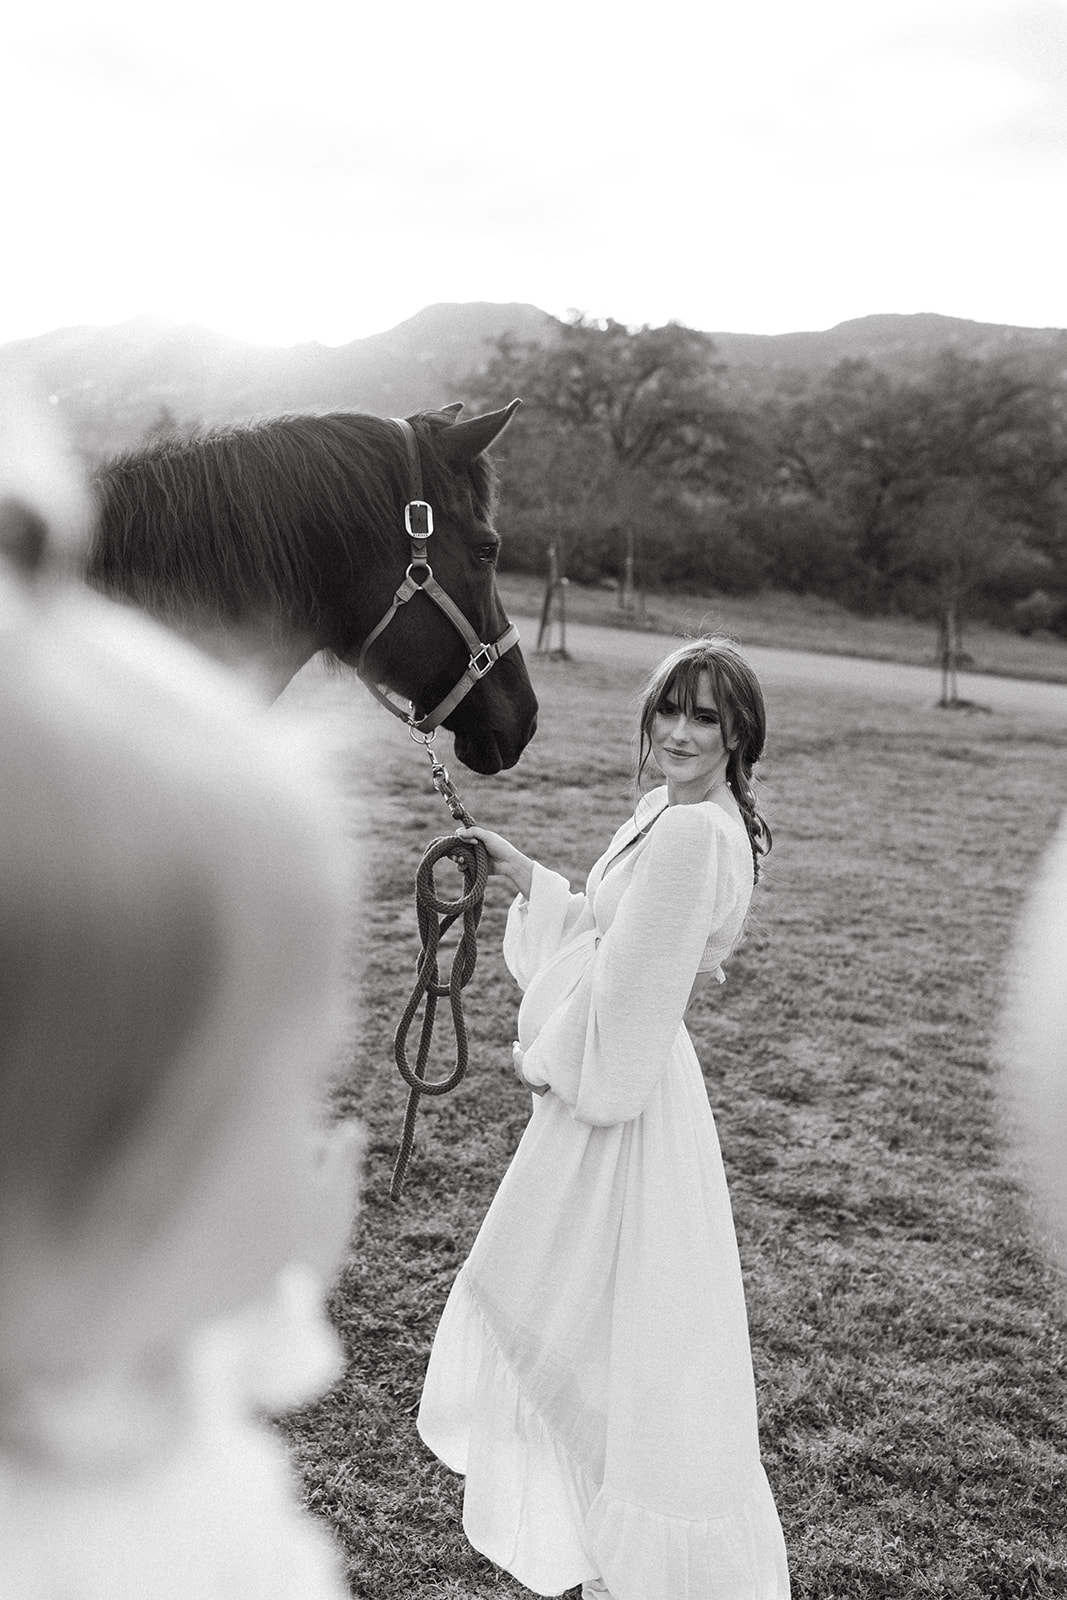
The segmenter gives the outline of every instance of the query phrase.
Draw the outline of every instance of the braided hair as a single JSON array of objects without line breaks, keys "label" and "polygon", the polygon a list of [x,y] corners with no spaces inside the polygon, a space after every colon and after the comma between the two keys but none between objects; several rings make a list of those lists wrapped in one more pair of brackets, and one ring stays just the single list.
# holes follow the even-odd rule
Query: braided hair
[{"label": "braided hair", "polygon": [[761,878],[761,858],[769,852],[772,842],[771,830],[757,808],[753,770],[763,753],[766,734],[766,716],[762,691],[753,670],[732,641],[720,636],[706,636],[686,641],[659,664],[646,683],[640,699],[636,782],[638,789],[652,752],[651,729],[656,712],[667,697],[672,698],[690,715],[696,707],[700,674],[708,673],[715,703],[721,714],[728,709],[731,717],[734,744],[728,755],[726,779],[748,833],[753,859],[754,881]]}]

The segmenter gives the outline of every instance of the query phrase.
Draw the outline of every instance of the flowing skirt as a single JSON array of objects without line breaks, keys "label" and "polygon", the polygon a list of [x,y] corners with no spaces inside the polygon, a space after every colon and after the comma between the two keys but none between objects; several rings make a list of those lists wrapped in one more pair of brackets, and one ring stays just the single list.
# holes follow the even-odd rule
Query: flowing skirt
[{"label": "flowing skirt", "polygon": [[666,1071],[639,1119],[609,1126],[586,1125],[552,1092],[534,1100],[532,1119],[447,1303],[433,1346],[419,1416],[421,1437],[447,1465],[464,1475],[464,1527],[471,1544],[539,1595],[555,1595],[590,1578],[602,1578],[615,1600],[787,1600],[789,1586],[781,1527],[759,1456],[755,1395],[739,1259],[717,1136],[697,1058],[682,1028]]}]

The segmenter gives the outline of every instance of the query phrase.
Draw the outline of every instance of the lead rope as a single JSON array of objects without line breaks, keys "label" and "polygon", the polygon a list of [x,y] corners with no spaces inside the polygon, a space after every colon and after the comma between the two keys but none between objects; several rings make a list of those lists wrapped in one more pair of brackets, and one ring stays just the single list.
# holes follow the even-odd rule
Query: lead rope
[{"label": "lead rope", "polygon": [[[421,1097],[445,1095],[460,1083],[468,1066],[468,1039],[461,992],[473,974],[477,958],[477,933],[489,871],[489,856],[480,841],[459,840],[453,835],[432,840],[416,871],[416,909],[422,949],[417,962],[415,984],[394,1035],[394,1059],[409,1092],[402,1133],[390,1186],[390,1199],[399,1199],[413,1147],[415,1122]],[[438,1001],[448,995],[456,1044],[456,1059],[454,1069],[444,1078],[431,1082],[426,1076]],[[420,735],[411,733],[423,743],[431,763],[431,781],[457,823],[469,827],[475,824],[444,767],[432,750],[434,734]],[[437,895],[434,879],[435,865],[446,856],[459,866],[464,876],[464,893],[454,900],[444,899]],[[439,976],[438,953],[441,937],[462,916],[463,929],[445,982]],[[415,1064],[410,1063],[407,1051],[408,1033],[423,1000],[425,1004]]]}]

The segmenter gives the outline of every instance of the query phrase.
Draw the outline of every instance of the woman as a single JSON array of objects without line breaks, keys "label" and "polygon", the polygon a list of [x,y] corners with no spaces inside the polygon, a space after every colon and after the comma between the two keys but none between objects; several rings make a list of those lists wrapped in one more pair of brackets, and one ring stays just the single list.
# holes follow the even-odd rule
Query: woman
[{"label": "woman", "polygon": [[755,1399],[741,1277],[724,1172],[702,1074],[682,1020],[692,997],[737,944],[770,835],[756,808],[751,772],[764,746],[765,714],[758,681],[731,643],[714,637],[685,644],[663,662],[646,687],[639,722],[638,784],[651,757],[667,782],[644,797],[590,873],[584,895],[488,829],[464,830],[485,843],[493,869],[520,894],[509,913],[503,955],[522,990],[516,1068],[535,1096],[531,1121],[447,1303],[431,1355],[419,1418],[421,1436],[445,1463],[465,1475],[464,1528],[472,1544],[538,1594],[551,1596],[581,1582],[584,1596],[635,1600],[784,1600],[789,1586],[781,1530],[759,1456]]}]

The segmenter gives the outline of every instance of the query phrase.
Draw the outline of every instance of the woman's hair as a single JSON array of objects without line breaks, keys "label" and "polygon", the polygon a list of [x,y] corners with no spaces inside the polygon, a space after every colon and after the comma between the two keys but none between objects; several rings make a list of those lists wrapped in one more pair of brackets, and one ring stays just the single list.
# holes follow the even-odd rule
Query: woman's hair
[{"label": "woman's hair", "polygon": [[720,714],[725,739],[725,711],[730,714],[733,743],[728,755],[726,780],[737,803],[750,838],[755,881],[761,877],[761,857],[767,854],[773,844],[770,829],[757,808],[753,770],[763,753],[766,734],[766,716],[762,691],[755,673],[733,642],[720,636],[707,636],[687,641],[664,659],[648,679],[640,698],[636,782],[639,789],[652,752],[651,731],[655,714],[668,695],[690,716],[696,708],[699,680],[702,673],[708,674],[716,707]]},{"label": "woman's hair", "polygon": [[304,1259],[317,1202],[311,1149],[325,1076],[334,1066],[339,1026],[346,857],[327,788],[310,775],[306,743],[223,673],[147,620],[75,589],[40,601],[25,599],[0,577],[0,1216],[0,1424],[6,1388],[172,1349],[194,1326],[255,1299],[289,1260]]}]

